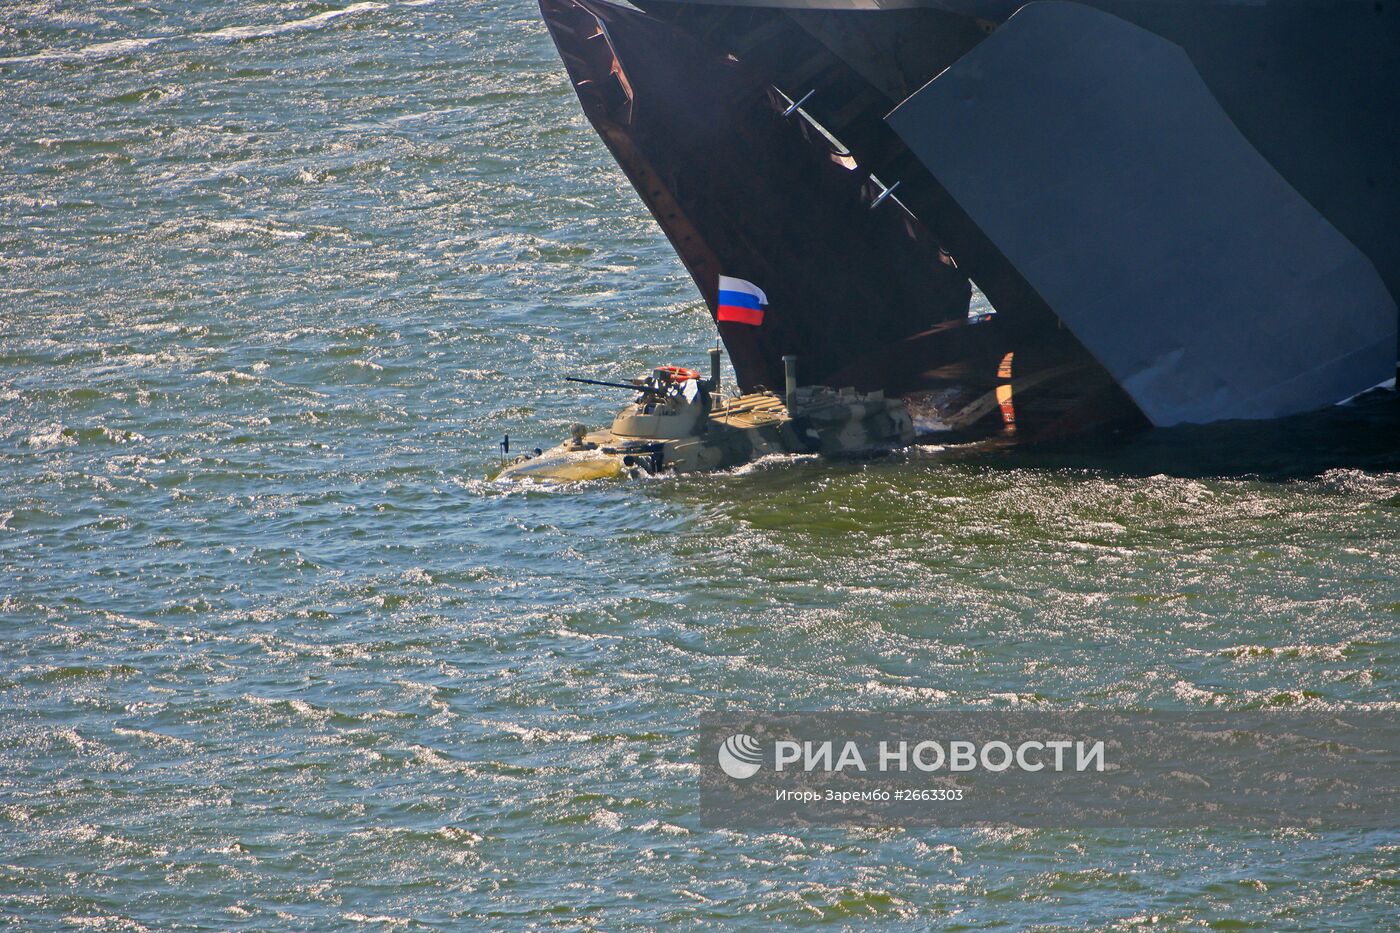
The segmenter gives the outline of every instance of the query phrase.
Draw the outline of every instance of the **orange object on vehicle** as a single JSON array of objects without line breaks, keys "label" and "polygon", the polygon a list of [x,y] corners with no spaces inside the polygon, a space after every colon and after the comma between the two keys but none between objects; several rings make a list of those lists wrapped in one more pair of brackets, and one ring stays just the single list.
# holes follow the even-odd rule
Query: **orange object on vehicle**
[{"label": "orange object on vehicle", "polygon": [[682,367],[672,365],[657,367],[657,371],[667,373],[673,382],[682,382],[699,379],[699,373],[693,370]]}]

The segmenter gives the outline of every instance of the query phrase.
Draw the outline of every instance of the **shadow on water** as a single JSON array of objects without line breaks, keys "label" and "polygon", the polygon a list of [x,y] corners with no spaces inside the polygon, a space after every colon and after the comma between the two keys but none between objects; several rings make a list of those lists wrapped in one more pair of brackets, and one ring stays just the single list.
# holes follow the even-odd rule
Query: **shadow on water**
[{"label": "shadow on water", "polygon": [[1333,469],[1355,469],[1373,472],[1400,472],[1400,394],[1378,389],[1349,403],[1315,412],[1270,421],[1239,421],[1158,429],[1136,434],[1088,438],[1052,445],[987,449],[966,455],[990,466],[1041,469],[1086,469],[1128,476],[1172,475],[1185,478],[1238,477],[1281,480],[1309,478]]}]

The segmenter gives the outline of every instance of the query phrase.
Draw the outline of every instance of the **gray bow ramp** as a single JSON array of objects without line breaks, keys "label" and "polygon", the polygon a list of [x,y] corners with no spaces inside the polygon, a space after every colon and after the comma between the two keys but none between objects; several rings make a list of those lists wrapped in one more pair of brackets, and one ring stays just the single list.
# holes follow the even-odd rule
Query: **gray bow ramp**
[{"label": "gray bow ramp", "polygon": [[1071,2],[1035,2],[1022,8],[998,30],[900,105],[886,119],[1008,261],[1157,425],[1277,417],[1330,405],[1393,377],[1396,364],[1397,306],[1369,259],[1302,197],[1246,140],[1220,106],[1181,47],[1117,17]]}]

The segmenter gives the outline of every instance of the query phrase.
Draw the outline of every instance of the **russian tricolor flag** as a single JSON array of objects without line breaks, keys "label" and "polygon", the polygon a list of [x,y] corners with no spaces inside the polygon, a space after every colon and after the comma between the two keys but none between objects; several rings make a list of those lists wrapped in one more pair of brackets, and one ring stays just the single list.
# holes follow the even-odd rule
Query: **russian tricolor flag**
[{"label": "russian tricolor flag", "polygon": [[759,287],[745,280],[721,275],[719,281],[717,320],[721,322],[732,322],[755,326],[761,326],[764,318],[764,307],[769,303],[766,295]]}]

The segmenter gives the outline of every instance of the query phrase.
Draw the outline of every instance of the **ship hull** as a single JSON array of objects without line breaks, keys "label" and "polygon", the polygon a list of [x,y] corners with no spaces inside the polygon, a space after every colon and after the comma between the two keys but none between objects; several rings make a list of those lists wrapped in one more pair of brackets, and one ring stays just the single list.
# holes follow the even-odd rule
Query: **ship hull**
[{"label": "ship hull", "polygon": [[[1400,62],[1400,4],[1362,0],[1081,0],[1082,5],[1105,12],[1154,33],[1184,50],[1219,103],[1244,136],[1295,189],[1372,260],[1393,297],[1400,296]],[[819,40],[895,102],[909,95],[1010,19],[1025,4],[1023,0],[768,0],[756,4],[639,0],[653,14],[729,44],[747,46],[768,23],[782,19]],[[745,25],[743,19],[763,12],[756,25]]]},{"label": "ship hull", "polygon": [[[941,0],[853,10],[838,2],[741,5],[642,0],[643,13],[599,0],[541,0],[541,8],[588,117],[684,261],[716,320],[743,389],[777,385],[783,355],[797,355],[812,382],[899,394],[951,431],[1043,440],[1094,430],[1285,415],[1337,401],[1393,376],[1400,239],[1394,161],[1398,81],[1360,102],[1339,100],[1400,67],[1383,52],[1396,17],[1370,21],[1352,9],[1331,19],[1311,4],[989,2]],[[720,316],[717,289],[721,274],[758,283],[770,301],[758,326]],[[1346,67],[1298,44],[1317,17],[1329,23],[1317,33],[1358,59]],[[967,315],[971,279],[997,310],[988,320]],[[1107,46],[1082,64],[1065,46],[1088,35]],[[1137,181],[1114,201],[1099,190],[1108,177]],[[1070,78],[1035,66],[1058,55],[1080,73]],[[1006,122],[1043,118],[1043,139]],[[1122,153],[1100,131],[1124,124]],[[1199,190],[1219,191],[1219,204],[1192,196]],[[1226,55],[1228,37],[1252,55]],[[1196,135],[1183,146],[1174,134],[1184,125]],[[1251,95],[1264,71],[1275,80]],[[1175,111],[1153,103],[1184,97]],[[1346,134],[1321,132],[1327,118]]]}]

